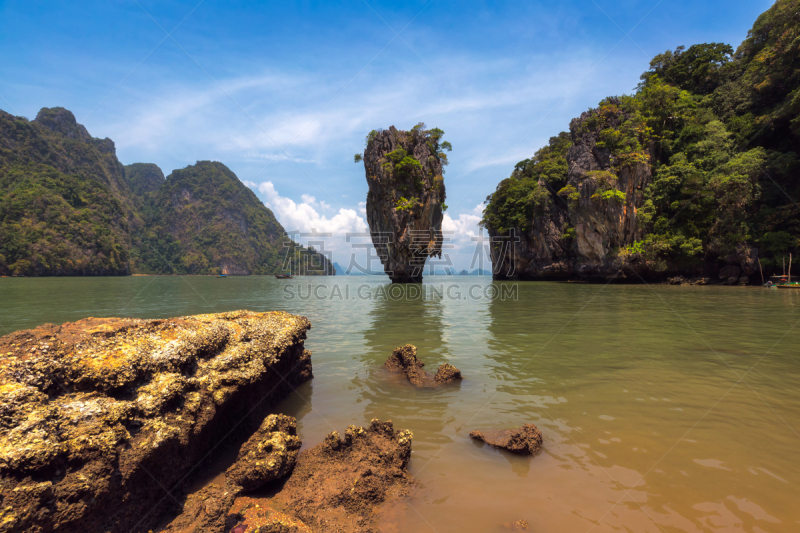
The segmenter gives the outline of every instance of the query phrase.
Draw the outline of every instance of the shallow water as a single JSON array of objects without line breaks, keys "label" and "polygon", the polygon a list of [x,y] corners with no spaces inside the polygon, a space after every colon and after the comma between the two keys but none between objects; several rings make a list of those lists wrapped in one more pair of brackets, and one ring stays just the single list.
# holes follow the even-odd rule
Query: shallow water
[{"label": "shallow water", "polygon": [[[393,299],[390,284],[362,277],[279,280],[268,277],[133,277],[123,278],[0,279],[0,335],[48,322],[59,323],[91,316],[164,317],[239,309],[282,310],[307,315],[313,324],[306,346],[313,352],[314,378],[275,409],[298,417],[299,433],[308,447],[319,442],[328,432],[381,417],[415,433],[411,469],[422,487],[408,503],[393,511],[383,528],[387,531],[472,532],[502,531],[502,523],[526,518],[534,531],[665,531],[800,531],[800,365],[800,293],[756,288],[589,285],[550,283],[498,283],[482,277],[438,278],[424,286],[427,298]],[[380,368],[395,346],[412,342],[430,370],[447,361],[459,368],[466,378],[461,384],[432,390],[417,389]],[[534,421],[545,435],[543,451],[533,458],[518,457],[472,442],[466,435],[475,428],[512,426]],[[512,297],[491,299],[485,292],[505,285]]]}]

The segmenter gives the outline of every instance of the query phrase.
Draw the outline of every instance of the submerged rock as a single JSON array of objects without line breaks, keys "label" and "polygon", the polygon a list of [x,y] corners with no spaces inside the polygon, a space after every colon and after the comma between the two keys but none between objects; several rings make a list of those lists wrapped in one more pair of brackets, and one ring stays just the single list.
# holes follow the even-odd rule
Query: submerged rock
[{"label": "submerged rock", "polygon": [[[401,131],[392,126],[388,130],[374,131],[369,135],[363,158],[369,192],[367,196],[366,213],[373,243],[387,275],[395,282],[421,282],[423,269],[427,258],[432,256],[441,257],[443,237],[441,229],[445,196],[443,165],[448,164],[443,149],[449,149],[449,143],[439,142],[444,132],[437,129],[427,130],[421,125],[409,131]],[[359,153],[357,160],[363,159]]]},{"label": "submerged rock", "polygon": [[417,358],[417,350],[415,346],[408,344],[395,349],[389,359],[385,362],[384,367],[393,372],[404,373],[410,382],[416,386],[421,387],[428,387],[446,384],[463,379],[461,373],[456,367],[446,363],[441,365],[434,376],[422,369],[426,364]]},{"label": "submerged rock", "polygon": [[[185,484],[203,461],[236,427],[243,429],[263,419],[267,410],[297,385],[312,377],[310,355],[302,345],[310,325],[306,318],[282,312],[259,313],[234,312],[157,320],[91,318],[60,326],[46,325],[0,337],[0,496],[4,505],[0,515],[0,531],[146,531],[152,528],[185,491]],[[214,523],[223,511],[214,509],[225,497],[226,487],[211,488],[196,497],[198,517]],[[262,477],[287,469],[283,466],[258,474]],[[295,444],[286,442],[287,451]]]},{"label": "submerged rock", "polygon": [[410,431],[395,431],[391,422],[374,421],[366,428],[349,425],[342,440],[336,431],[328,435],[323,442],[311,449],[300,453],[294,470],[277,494],[270,497],[240,497],[230,511],[243,517],[237,524],[231,524],[232,531],[246,524],[248,532],[256,530],[282,532],[330,531],[340,533],[376,533],[381,506],[405,494],[413,481],[407,469],[411,451],[412,435]]},{"label": "submerged rock", "polygon": [[503,524],[504,528],[507,530],[518,532],[523,531],[529,531],[529,524],[527,520],[517,520],[512,522]]},{"label": "submerged rock", "polygon": [[469,434],[470,438],[482,441],[496,448],[501,448],[520,455],[532,455],[541,447],[543,440],[540,430],[533,424],[525,424],[523,427],[499,430],[474,430]]}]

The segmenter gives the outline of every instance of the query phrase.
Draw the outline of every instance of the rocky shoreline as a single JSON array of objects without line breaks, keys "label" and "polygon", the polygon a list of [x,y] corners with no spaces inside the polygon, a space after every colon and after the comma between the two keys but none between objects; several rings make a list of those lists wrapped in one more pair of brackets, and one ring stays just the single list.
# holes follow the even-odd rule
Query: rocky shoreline
[{"label": "rocky shoreline", "polygon": [[176,500],[210,454],[231,442],[244,440],[265,417],[270,407],[312,376],[310,356],[303,343],[310,325],[306,318],[281,312],[253,313],[242,311],[159,320],[91,318],[58,326],[49,324],[0,337],[0,493],[3,503],[0,518],[0,531],[149,531],[166,514],[174,511]]}]

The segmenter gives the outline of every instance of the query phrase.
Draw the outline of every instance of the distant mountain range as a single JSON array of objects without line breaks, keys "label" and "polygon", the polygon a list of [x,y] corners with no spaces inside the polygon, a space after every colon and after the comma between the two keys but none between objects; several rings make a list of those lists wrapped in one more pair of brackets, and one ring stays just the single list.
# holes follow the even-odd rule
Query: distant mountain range
[{"label": "distant mountain range", "polygon": [[[462,275],[477,276],[492,276],[491,270],[479,269],[475,269],[471,271],[464,270],[458,271],[452,267],[446,267],[435,265],[432,272],[430,266],[425,266],[424,275],[429,282],[430,280],[429,276],[458,276]],[[383,270],[378,271],[374,270],[363,271],[355,267],[351,268],[348,275],[347,267],[343,267],[334,261],[333,265],[337,275],[344,276],[379,276],[385,278],[386,276]]]},{"label": "distant mountain range", "polygon": [[124,166],[117,160],[113,140],[93,138],[69,110],[44,107],[33,121],[0,111],[0,275],[124,275],[134,273],[165,274],[269,274],[291,271],[296,274],[336,274],[333,265],[323,256],[290,240],[272,212],[221,162],[202,161],[171,173],[166,179],[158,165],[143,163]]}]

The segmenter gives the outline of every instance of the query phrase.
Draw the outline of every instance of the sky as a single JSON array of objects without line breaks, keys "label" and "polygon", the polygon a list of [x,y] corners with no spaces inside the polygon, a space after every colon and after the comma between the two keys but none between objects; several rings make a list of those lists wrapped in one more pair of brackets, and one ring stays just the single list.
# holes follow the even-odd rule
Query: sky
[{"label": "sky", "polygon": [[367,189],[363,165],[352,162],[370,130],[392,126],[405,130],[420,122],[442,129],[453,146],[445,176],[448,208],[443,225],[448,255],[456,269],[472,267],[483,202],[519,161],[532,156],[550,137],[568,129],[570,120],[608,96],[632,93],[652,57],[674,47],[705,42],[741,43],[757,16],[772,5],[772,0],[578,0],[509,2],[428,0],[384,1],[163,1],[127,0],[95,2],[0,1],[0,110],[33,119],[41,107],[66,106],[94,137],[113,139],[121,163],[152,162],[167,174],[203,159],[223,162],[270,208],[287,231],[332,233],[326,243],[335,260],[346,266],[350,252],[345,233],[367,231],[364,207]]}]

